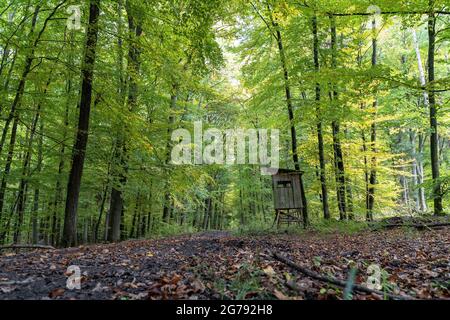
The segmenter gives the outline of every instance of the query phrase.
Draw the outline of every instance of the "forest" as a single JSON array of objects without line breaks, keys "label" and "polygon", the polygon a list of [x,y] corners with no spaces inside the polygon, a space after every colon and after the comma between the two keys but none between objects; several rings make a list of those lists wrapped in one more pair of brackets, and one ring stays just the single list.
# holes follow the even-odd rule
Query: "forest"
[{"label": "forest", "polygon": [[[200,299],[330,299],[337,298],[371,299],[450,298],[449,230],[450,182],[450,3],[446,0],[173,0],[3,0],[0,9],[0,299],[51,298],[112,299],[182,299],[193,296]],[[280,223],[274,206],[276,169],[299,173],[299,220]],[[78,291],[64,290],[68,265],[98,266],[81,277],[89,289]],[[365,270],[375,262],[383,284],[369,287],[355,270]],[[43,285],[27,276],[35,272],[53,280]],[[34,270],[24,270],[23,261],[34,263]],[[235,144],[243,143],[237,158],[233,154]],[[174,161],[174,155],[181,150],[184,161]],[[275,175],[263,171],[275,163]],[[134,281],[115,282],[124,274]],[[91,280],[92,273],[110,280]],[[392,266],[385,256],[398,262]],[[235,132],[234,142],[227,134]]]}]

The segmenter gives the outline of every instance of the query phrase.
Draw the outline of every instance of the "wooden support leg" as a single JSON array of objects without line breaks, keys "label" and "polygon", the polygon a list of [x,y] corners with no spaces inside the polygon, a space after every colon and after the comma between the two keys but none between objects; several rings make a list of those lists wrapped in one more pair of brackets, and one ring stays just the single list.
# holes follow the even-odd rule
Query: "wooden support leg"
[{"label": "wooden support leg", "polygon": [[279,211],[277,211],[276,222],[277,226],[277,230],[279,228],[280,224],[280,216],[281,212]]},{"label": "wooden support leg", "polygon": [[276,212],[272,226],[272,228],[276,225],[278,229],[278,219],[279,213],[277,209]]}]

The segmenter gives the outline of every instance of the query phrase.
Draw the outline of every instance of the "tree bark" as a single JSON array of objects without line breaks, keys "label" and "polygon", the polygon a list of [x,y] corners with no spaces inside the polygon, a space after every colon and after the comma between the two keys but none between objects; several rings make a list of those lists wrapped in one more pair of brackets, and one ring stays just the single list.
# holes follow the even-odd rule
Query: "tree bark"
[{"label": "tree bark", "polygon": [[[424,151],[424,134],[420,131],[418,135],[419,146],[417,155],[415,156],[417,176],[417,182],[420,186],[418,190],[419,206],[421,212],[427,212],[427,207],[424,187],[422,185],[424,181],[423,159]],[[425,71],[423,65],[421,57],[420,48],[415,29],[412,29],[413,38],[417,61],[418,62],[419,78],[421,85],[425,87],[426,83]],[[428,92],[425,89],[423,92],[423,102],[426,109],[429,110]]]},{"label": "tree bark", "polygon": [[[347,218],[346,202],[345,171],[343,155],[340,139],[340,122],[339,118],[340,112],[336,111],[338,95],[335,85],[332,85],[333,89],[332,98],[331,98],[337,119],[332,122],[333,148],[334,152],[334,159],[336,182],[336,189],[340,220],[343,220]],[[331,66],[335,71],[337,67],[337,51],[336,22],[334,16],[330,16],[331,47]]]},{"label": "tree bark", "polygon": [[90,0],[89,19],[87,31],[86,48],[83,60],[82,75],[82,84],[78,125],[75,143],[72,153],[72,163],[68,181],[64,225],[62,241],[63,246],[67,247],[77,245],[77,209],[82,175],[89,132],[89,123],[92,95],[92,86],[98,34],[98,22],[100,11],[100,0]]},{"label": "tree bark", "polygon": [[[113,185],[111,192],[110,203],[108,241],[118,242],[121,237],[120,226],[123,225],[122,217],[124,212],[124,194],[123,190],[127,183],[127,173],[128,169],[127,152],[127,148],[125,142],[124,131],[123,135],[119,134],[114,162],[117,162],[118,168],[113,169],[113,175],[118,178],[118,186]],[[143,30],[140,22],[136,23],[130,3],[126,0],[126,7],[130,39],[130,45],[127,58],[128,62],[127,70],[129,87],[128,88],[128,109],[131,113],[133,111],[137,102],[138,87],[137,82],[140,66],[140,51],[138,47],[137,40],[141,35]],[[121,54],[122,44],[119,39],[119,66],[121,71],[122,61]],[[118,83],[121,88],[122,98],[125,88],[121,75]],[[119,13],[121,10],[121,2],[119,2]],[[121,28],[121,24],[119,21],[119,28]]]},{"label": "tree bark", "polygon": [[[39,222],[38,217],[39,209],[40,193],[40,189],[38,185],[34,190],[33,202],[32,217],[31,216],[32,224],[32,243],[37,244],[39,237],[39,233],[38,224]],[[36,172],[38,175],[42,171],[43,155],[43,138],[42,133],[43,135],[44,124],[41,118],[40,126],[40,130],[39,128],[40,133],[38,145],[38,152],[37,161]]]},{"label": "tree bark", "polygon": [[437,115],[436,100],[435,93],[433,89],[433,85],[435,80],[435,53],[436,31],[436,18],[434,10],[435,0],[429,0],[428,29],[429,46],[428,51],[428,91],[429,109],[430,127],[431,131],[430,138],[430,146],[431,164],[433,184],[433,190],[432,190],[434,206],[434,215],[442,215],[444,214],[443,210],[440,178],[439,157],[438,130]]},{"label": "tree bark", "polygon": [[[372,123],[370,129],[370,134],[371,158],[368,190],[367,207],[367,217],[369,221],[373,221],[373,212],[375,201],[375,186],[377,183],[377,156],[376,158],[377,148],[376,144],[377,142],[377,134],[376,121],[375,123],[377,112],[377,98],[376,96],[372,106],[373,110],[373,114]],[[375,67],[377,64],[377,40],[375,32],[376,32],[376,22],[375,18],[372,22],[372,30],[373,34],[372,43],[372,67]]]},{"label": "tree bark", "polygon": [[171,204],[172,200],[170,190],[171,186],[170,179],[170,158],[171,136],[171,132],[173,125],[175,121],[174,115],[177,104],[178,96],[178,85],[172,84],[172,90],[170,100],[169,117],[168,122],[166,142],[166,153],[164,165],[165,165],[165,180],[164,193],[163,216],[163,221],[169,224],[171,216]]},{"label": "tree bark", "polygon": [[[322,202],[324,218],[329,220],[330,216],[328,201],[328,194],[326,182],[325,162],[324,151],[323,133],[322,124],[320,105],[321,99],[321,90],[320,85],[317,81],[315,88],[316,113],[317,121],[318,152],[319,154],[319,164],[320,168],[319,173],[321,188]],[[313,55],[315,72],[318,73],[320,69],[319,56],[319,42],[318,35],[317,16],[315,15],[312,19],[313,41]]]}]

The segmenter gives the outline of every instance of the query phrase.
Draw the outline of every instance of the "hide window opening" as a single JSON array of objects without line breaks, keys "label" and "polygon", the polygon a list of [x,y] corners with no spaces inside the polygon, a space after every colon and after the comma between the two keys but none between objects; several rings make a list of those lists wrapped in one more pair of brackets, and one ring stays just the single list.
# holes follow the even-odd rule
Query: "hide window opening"
[{"label": "hide window opening", "polygon": [[293,187],[291,185],[291,181],[278,181],[278,187],[281,188],[289,188]]}]

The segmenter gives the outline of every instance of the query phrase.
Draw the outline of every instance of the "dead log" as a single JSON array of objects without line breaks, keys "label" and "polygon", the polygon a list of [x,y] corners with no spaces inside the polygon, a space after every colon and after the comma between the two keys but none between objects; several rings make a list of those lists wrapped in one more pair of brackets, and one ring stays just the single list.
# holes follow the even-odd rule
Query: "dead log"
[{"label": "dead log", "polygon": [[[286,258],[276,253],[272,253],[272,256],[277,260],[302,273],[311,278],[330,283],[345,288],[346,282],[330,276],[325,276],[306,268],[301,266]],[[386,296],[390,299],[395,300],[414,300],[415,298],[406,295],[402,296],[383,292],[378,290],[370,289],[361,285],[355,284],[352,286],[353,290],[371,294],[373,293],[382,296]],[[293,286],[290,287],[293,288]]]},{"label": "dead log", "polygon": [[28,244],[14,244],[12,245],[8,245],[0,246],[0,250],[7,249],[47,249],[54,250],[56,249],[52,246],[48,245]]}]

